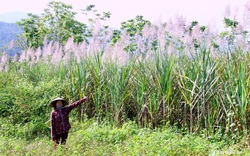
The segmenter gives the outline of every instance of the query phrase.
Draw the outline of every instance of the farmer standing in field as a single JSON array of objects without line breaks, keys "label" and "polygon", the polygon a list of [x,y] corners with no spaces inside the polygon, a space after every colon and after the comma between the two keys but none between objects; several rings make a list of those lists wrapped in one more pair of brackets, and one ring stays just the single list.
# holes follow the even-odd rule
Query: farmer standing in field
[{"label": "farmer standing in field", "polygon": [[51,124],[51,137],[54,142],[54,149],[56,149],[57,145],[60,144],[65,145],[68,135],[68,133],[71,127],[69,121],[69,113],[70,113],[72,109],[86,101],[87,97],[85,97],[81,99],[80,100],[73,103],[68,106],[67,107],[68,102],[65,99],[61,98],[57,98],[53,100],[50,102],[50,106],[54,108],[54,110],[52,110],[50,118]]}]

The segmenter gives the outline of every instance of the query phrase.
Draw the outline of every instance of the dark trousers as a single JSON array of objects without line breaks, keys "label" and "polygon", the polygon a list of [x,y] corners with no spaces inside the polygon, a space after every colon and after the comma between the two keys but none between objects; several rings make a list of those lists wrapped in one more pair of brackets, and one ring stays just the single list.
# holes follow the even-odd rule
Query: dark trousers
[{"label": "dark trousers", "polygon": [[64,133],[62,134],[56,134],[56,137],[54,141],[54,149],[56,149],[56,147],[58,144],[65,145],[66,144],[67,136],[68,138],[68,133]]}]

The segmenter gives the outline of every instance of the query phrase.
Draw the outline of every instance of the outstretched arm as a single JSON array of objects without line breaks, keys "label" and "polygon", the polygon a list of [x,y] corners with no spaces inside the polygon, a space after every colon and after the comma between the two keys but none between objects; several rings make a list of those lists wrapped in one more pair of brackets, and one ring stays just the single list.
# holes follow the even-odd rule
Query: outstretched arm
[{"label": "outstretched arm", "polygon": [[71,104],[66,108],[70,111],[74,108],[81,104],[87,100],[87,97],[85,97]]}]

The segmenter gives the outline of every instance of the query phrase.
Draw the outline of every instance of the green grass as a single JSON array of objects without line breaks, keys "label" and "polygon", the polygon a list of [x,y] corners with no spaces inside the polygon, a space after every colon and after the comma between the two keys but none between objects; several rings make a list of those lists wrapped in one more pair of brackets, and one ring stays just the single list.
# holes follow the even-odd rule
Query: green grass
[{"label": "green grass", "polygon": [[66,146],[59,146],[55,152],[52,148],[53,143],[48,136],[43,137],[39,137],[33,140],[28,141],[23,139],[0,137],[0,155],[6,156],[13,155],[17,156],[48,155],[70,155],[68,156],[77,155],[118,155],[168,155],[234,155],[246,155],[250,154],[250,150],[242,147],[240,143],[230,146],[226,140],[215,140],[204,137],[206,135],[197,135],[181,134],[178,130],[173,127],[165,126],[152,130],[153,129],[139,128],[134,122],[127,122],[122,127],[118,128],[106,123],[98,124],[92,120],[89,120],[82,123],[74,122],[73,121],[72,126]]}]

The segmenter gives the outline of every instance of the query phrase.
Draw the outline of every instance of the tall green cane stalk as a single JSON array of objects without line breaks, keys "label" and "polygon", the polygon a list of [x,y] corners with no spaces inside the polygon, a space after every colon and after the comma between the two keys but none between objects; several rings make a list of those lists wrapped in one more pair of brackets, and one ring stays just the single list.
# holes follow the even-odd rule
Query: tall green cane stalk
[{"label": "tall green cane stalk", "polygon": [[[213,126],[211,120],[216,117],[215,111],[210,110],[214,104],[212,99],[215,96],[219,86],[220,86],[218,82],[220,75],[216,72],[218,69],[218,64],[210,58],[209,53],[206,49],[203,49],[195,58],[191,60],[184,57],[183,63],[186,59],[187,66],[180,63],[179,70],[178,79],[178,83],[180,91],[185,101],[188,105],[189,109],[189,130],[191,134],[193,131],[197,132],[203,124],[207,131],[211,131]],[[185,122],[187,121],[182,121]]]},{"label": "tall green cane stalk", "polygon": [[131,62],[126,62],[128,63],[123,66],[120,66],[115,63],[109,63],[107,82],[108,80],[108,86],[107,86],[110,96],[111,99],[110,100],[112,108],[114,115],[114,121],[120,124],[125,121],[123,120],[127,117],[123,115],[126,115],[125,111],[127,107],[127,105],[126,101],[128,101],[128,98],[131,97],[132,92],[131,91],[131,86],[130,81],[133,70],[133,63]]},{"label": "tall green cane stalk", "polygon": [[[166,54],[163,54],[158,51],[157,51],[154,56],[154,57],[151,69],[151,75],[154,82],[154,87],[157,88],[160,102],[158,104],[158,112],[159,110],[158,116],[163,120],[163,124],[167,122],[167,119],[170,115],[170,109],[169,103],[170,97],[172,93],[173,88],[172,87],[172,75],[171,77],[173,65],[174,63],[172,58]],[[167,107],[168,105],[168,109]]]},{"label": "tall green cane stalk", "polygon": [[92,78],[88,80],[90,81],[89,84],[92,85],[88,88],[90,93],[89,97],[93,100],[94,106],[94,112],[98,120],[99,121],[100,121],[101,111],[102,113],[101,109],[102,103],[104,99],[103,98],[104,93],[103,92],[104,82],[103,75],[104,69],[101,57],[102,54],[101,53],[97,53],[92,57],[88,58],[86,61],[86,67],[89,71],[89,77]]}]

